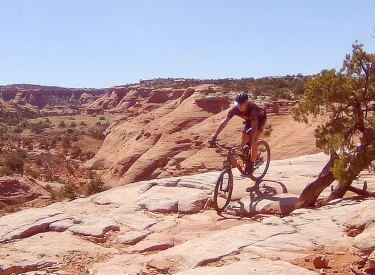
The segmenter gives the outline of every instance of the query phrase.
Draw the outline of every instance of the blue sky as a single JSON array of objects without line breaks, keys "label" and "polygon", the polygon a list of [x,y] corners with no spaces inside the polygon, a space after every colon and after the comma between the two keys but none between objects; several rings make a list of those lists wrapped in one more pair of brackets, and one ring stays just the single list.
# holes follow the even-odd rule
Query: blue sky
[{"label": "blue sky", "polygon": [[137,83],[140,79],[165,78],[187,78],[206,79],[278,76],[298,74],[308,75],[318,73],[323,69],[340,69],[346,54],[351,53],[351,45],[358,39],[367,52],[375,53],[375,0],[369,0],[220,0],[0,0],[0,85],[17,84],[32,84],[82,88],[92,88],[111,87],[124,84]]}]

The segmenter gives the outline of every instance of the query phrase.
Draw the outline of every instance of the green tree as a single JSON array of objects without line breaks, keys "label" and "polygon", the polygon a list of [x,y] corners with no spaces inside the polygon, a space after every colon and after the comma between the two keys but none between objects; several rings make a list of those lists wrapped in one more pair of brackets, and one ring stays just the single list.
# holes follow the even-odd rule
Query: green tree
[{"label": "green tree", "polygon": [[317,180],[307,186],[302,193],[297,203],[297,208],[314,205],[321,192],[335,180],[339,182],[326,200],[330,200],[343,197],[353,182],[363,170],[371,168],[375,159],[375,55],[366,53],[362,45],[357,42],[352,45],[352,53],[347,55],[340,71],[326,70],[308,80],[305,86],[304,99],[293,112],[294,118],[298,121],[303,121],[307,123],[311,116],[323,115],[329,118],[327,122],[322,124],[315,130],[316,144],[324,152],[331,155],[331,158]]}]

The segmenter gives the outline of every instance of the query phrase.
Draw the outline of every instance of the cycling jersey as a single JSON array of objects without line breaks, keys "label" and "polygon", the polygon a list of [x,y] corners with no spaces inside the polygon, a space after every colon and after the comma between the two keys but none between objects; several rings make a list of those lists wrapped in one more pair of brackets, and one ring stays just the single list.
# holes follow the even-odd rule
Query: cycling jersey
[{"label": "cycling jersey", "polygon": [[234,107],[230,109],[227,115],[228,118],[231,118],[236,115],[242,117],[244,120],[249,121],[256,119],[262,120],[262,119],[266,118],[266,112],[265,110],[254,103],[250,102],[248,102],[248,106],[246,111],[245,112],[241,112],[238,108],[237,106],[232,106]]}]

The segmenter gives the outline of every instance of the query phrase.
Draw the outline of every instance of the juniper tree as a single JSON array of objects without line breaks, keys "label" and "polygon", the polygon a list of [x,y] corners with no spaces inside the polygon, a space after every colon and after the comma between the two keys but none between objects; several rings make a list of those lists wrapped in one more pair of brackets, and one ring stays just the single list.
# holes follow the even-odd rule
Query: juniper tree
[{"label": "juniper tree", "polygon": [[373,168],[375,157],[375,55],[364,52],[363,45],[356,42],[352,46],[352,53],[347,55],[340,70],[324,70],[319,74],[313,77],[306,82],[303,101],[293,110],[293,118],[298,121],[308,123],[309,118],[322,115],[328,118],[325,123],[321,124],[315,131],[315,135],[317,147],[327,154],[331,155],[331,158],[316,181],[309,184],[303,191],[297,203],[297,208],[314,205],[321,192],[336,179],[338,184],[327,199],[330,200],[343,197],[353,182],[363,170]]}]

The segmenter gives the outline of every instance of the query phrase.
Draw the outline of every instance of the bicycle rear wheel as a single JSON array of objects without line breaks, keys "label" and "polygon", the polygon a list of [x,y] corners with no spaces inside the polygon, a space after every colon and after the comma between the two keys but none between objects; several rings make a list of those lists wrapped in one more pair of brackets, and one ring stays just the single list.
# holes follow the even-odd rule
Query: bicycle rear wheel
[{"label": "bicycle rear wheel", "polygon": [[233,175],[231,170],[229,169],[225,169],[223,170],[222,170],[217,181],[214,192],[214,206],[217,212],[219,213],[223,211],[228,205],[230,201],[232,195],[233,187]]},{"label": "bicycle rear wheel", "polygon": [[254,164],[254,170],[252,174],[253,175],[249,175],[252,180],[256,181],[256,182],[261,180],[266,174],[268,170],[270,163],[271,154],[270,152],[270,148],[269,144],[265,141],[263,140],[259,140],[258,143],[258,154],[256,162]]}]

